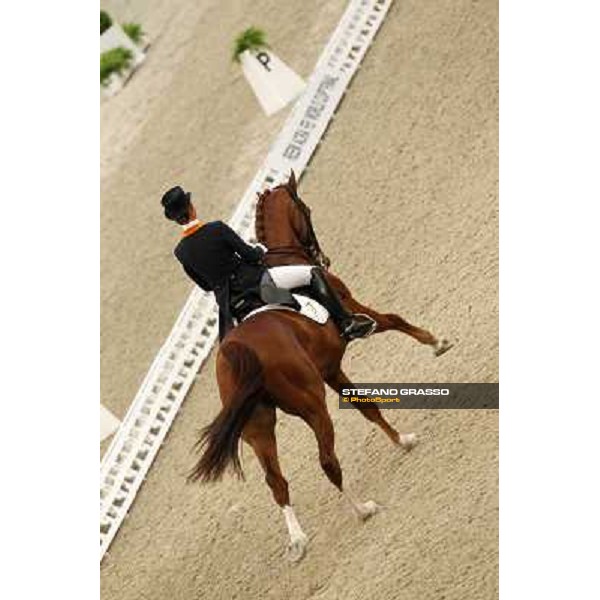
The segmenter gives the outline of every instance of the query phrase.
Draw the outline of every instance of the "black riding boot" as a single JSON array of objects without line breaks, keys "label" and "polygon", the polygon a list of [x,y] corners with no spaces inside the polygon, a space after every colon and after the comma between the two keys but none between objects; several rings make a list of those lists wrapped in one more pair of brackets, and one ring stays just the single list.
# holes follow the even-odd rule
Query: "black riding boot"
[{"label": "black riding boot", "polygon": [[372,333],[376,325],[375,321],[366,315],[355,315],[347,311],[343,306],[336,292],[330,285],[321,269],[316,267],[311,270],[311,277],[310,288],[314,295],[315,299],[327,309],[332,319],[341,332],[341,335],[349,341],[356,338],[362,338]]}]

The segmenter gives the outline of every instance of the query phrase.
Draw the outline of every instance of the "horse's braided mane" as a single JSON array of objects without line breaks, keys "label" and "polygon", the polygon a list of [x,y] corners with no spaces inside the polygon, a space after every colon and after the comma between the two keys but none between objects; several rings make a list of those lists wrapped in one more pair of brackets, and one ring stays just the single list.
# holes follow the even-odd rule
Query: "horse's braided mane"
[{"label": "horse's braided mane", "polygon": [[259,242],[265,240],[266,231],[265,230],[264,202],[264,201],[270,194],[272,190],[268,189],[259,194],[256,208],[255,217],[255,228],[256,238]]}]

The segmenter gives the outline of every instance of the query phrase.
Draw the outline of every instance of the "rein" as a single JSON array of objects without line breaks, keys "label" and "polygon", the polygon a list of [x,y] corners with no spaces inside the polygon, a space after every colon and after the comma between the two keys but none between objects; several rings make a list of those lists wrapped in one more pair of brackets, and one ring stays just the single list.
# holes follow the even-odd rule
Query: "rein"
[{"label": "rein", "polygon": [[292,189],[288,184],[284,184],[280,187],[284,187],[303,215],[307,226],[310,238],[308,249],[308,251],[304,250],[304,252],[308,257],[316,262],[326,269],[329,267],[329,259],[325,256],[320,247],[312,222],[309,209],[299,196],[296,190]]}]

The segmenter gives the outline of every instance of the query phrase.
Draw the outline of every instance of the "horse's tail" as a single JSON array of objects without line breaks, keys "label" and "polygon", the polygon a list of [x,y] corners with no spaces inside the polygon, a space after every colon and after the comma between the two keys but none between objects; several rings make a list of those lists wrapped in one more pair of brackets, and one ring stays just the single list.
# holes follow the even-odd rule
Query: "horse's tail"
[{"label": "horse's tail", "polygon": [[261,364],[254,351],[241,343],[231,341],[222,345],[219,351],[229,363],[237,389],[230,402],[225,405],[215,419],[200,432],[200,437],[195,446],[204,452],[188,477],[188,481],[193,482],[200,480],[206,482],[220,479],[230,463],[237,477],[244,478],[238,451],[239,441],[243,429],[258,402],[263,396],[263,372]]}]

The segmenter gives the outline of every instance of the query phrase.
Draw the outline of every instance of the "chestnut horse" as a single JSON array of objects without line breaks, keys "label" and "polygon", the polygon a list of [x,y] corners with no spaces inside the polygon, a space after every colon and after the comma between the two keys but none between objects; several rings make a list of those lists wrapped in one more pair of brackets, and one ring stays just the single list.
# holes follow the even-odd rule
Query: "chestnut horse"
[{"label": "chestnut horse", "polygon": [[[295,175],[293,171],[287,183],[265,192],[260,196],[256,211],[256,239],[269,249],[264,261],[268,267],[287,265],[316,265],[328,269],[331,262],[321,249],[312,224],[310,208],[298,197]],[[435,356],[439,356],[451,348],[451,344],[445,339],[439,340],[428,331],[410,324],[399,315],[391,313],[382,314],[362,304],[353,298],[349,290],[343,281],[329,271],[326,276],[349,312],[365,314],[375,320],[376,324],[373,334],[394,330],[407,334],[423,344],[432,347]]]},{"label": "chestnut horse", "polygon": [[[327,477],[346,498],[358,518],[366,520],[380,508],[374,501],[360,502],[343,485],[342,471],[334,448],[334,429],[325,401],[325,383],[338,393],[345,386],[355,387],[340,367],[347,343],[331,320],[321,325],[295,312],[272,310],[250,316],[226,335],[219,347],[216,360],[216,374],[223,407],[212,423],[202,430],[197,446],[204,452],[188,478],[192,480],[215,481],[231,466],[237,475],[243,477],[238,451],[240,437],[252,447],[260,463],[275,501],[282,508],[290,538],[288,557],[295,562],[304,556],[308,540],[291,506],[288,485],[279,465],[275,433],[276,408],[303,419],[314,432],[318,447],[320,464]],[[264,260],[268,266],[311,264],[328,267],[330,263],[321,250],[314,232],[308,207],[299,199],[293,171],[288,182],[262,194],[257,205],[256,222],[257,239],[269,249]],[[431,333],[411,325],[396,314],[381,314],[358,303],[340,279],[328,272],[329,277],[349,311],[368,314],[377,322],[377,332],[395,329],[408,334],[424,344],[432,346],[438,355],[450,347],[447,342],[439,342]],[[352,404],[364,417],[380,427],[397,447],[410,450],[417,441],[414,433],[401,434],[387,422],[378,408],[372,405]]]}]

